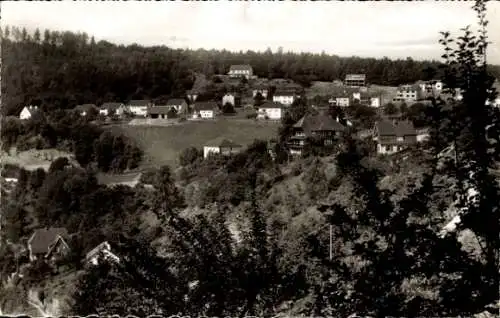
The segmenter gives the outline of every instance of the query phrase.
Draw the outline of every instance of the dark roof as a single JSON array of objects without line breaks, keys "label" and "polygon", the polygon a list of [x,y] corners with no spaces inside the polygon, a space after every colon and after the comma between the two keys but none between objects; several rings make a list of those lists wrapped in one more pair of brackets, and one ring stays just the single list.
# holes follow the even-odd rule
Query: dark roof
[{"label": "dark roof", "polygon": [[176,105],[174,106],[181,105],[186,102],[183,98],[175,98],[173,99],[169,99],[166,104],[167,106]]},{"label": "dark roof", "polygon": [[66,228],[49,228],[47,229],[37,229],[34,233],[29,242],[32,253],[35,254],[47,253],[51,245],[55,243],[58,237],[67,238],[68,234]]},{"label": "dark roof", "polygon": [[93,108],[97,108],[98,107],[94,104],[80,104],[82,105],[78,105],[74,108],[79,111],[86,111],[86,112]]},{"label": "dark roof", "polygon": [[395,124],[386,120],[384,120],[376,123],[376,128],[379,136],[395,136],[399,137],[406,136],[412,136],[417,135],[416,131],[412,123],[408,121],[400,121]]},{"label": "dark roof", "polygon": [[347,74],[345,78],[347,80],[364,80],[366,79],[366,75],[364,74]]},{"label": "dark roof", "polygon": [[263,104],[257,107],[260,108],[286,108],[286,106],[280,103],[276,102],[274,102],[268,101]]},{"label": "dark roof", "polygon": [[122,104],[123,103],[115,102],[105,102],[107,103],[103,103],[100,108],[102,109],[115,110],[119,108]]},{"label": "dark roof", "polygon": [[151,101],[149,100],[132,100],[127,104],[130,106],[149,106],[151,103]]},{"label": "dark roof", "polygon": [[241,64],[243,65],[231,65],[230,67],[230,71],[233,70],[245,70],[252,71],[252,67],[250,65],[246,64]]},{"label": "dark roof", "polygon": [[314,131],[335,131],[339,132],[345,130],[345,127],[341,124],[333,119],[332,117],[322,112],[315,114],[308,114],[301,118],[294,126],[294,128],[300,128],[306,133],[310,133]]},{"label": "dark roof", "polygon": [[171,108],[170,106],[152,106],[154,107],[149,107],[147,111],[148,114],[158,114],[167,115]]},{"label": "dark roof", "polygon": [[214,146],[222,148],[239,148],[243,147],[243,146],[232,141],[233,140],[226,139],[223,137],[219,137],[211,141],[206,144],[208,146]]},{"label": "dark roof", "polygon": [[194,108],[194,110],[198,111],[207,110],[216,110],[218,107],[216,103],[211,101],[207,102],[199,102],[195,103]]},{"label": "dark roof", "polygon": [[409,90],[416,91],[420,89],[420,88],[417,84],[414,84],[410,85],[400,85],[398,88],[399,91],[411,91]]},{"label": "dark roof", "polygon": [[293,88],[279,88],[275,90],[274,96],[293,96],[297,93],[297,89]]}]

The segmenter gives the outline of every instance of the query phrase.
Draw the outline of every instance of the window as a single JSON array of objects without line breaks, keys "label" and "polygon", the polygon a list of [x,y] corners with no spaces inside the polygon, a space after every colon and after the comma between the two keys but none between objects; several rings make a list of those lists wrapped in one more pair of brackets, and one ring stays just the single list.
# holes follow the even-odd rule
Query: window
[{"label": "window", "polygon": [[389,146],[385,146],[385,149],[388,153],[391,149],[391,147]]}]

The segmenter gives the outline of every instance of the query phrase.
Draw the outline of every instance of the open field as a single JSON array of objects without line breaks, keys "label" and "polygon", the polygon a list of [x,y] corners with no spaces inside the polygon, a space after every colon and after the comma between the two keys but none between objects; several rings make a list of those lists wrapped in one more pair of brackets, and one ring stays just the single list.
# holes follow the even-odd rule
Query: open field
[{"label": "open field", "polygon": [[[2,152],[0,159],[2,164],[9,164],[18,165],[23,168],[27,170],[35,170],[39,168],[46,170],[48,170],[52,162],[59,157],[73,158],[72,154],[61,151],[54,149],[47,149],[39,150],[33,149],[25,151],[17,152],[14,148],[8,153]],[[71,158],[70,161],[75,162]]]},{"label": "open field", "polygon": [[160,127],[136,126],[127,125],[118,127],[112,127],[113,130],[123,133],[136,141],[145,153],[143,168],[154,166],[167,165],[174,167],[178,166],[178,157],[181,151],[186,148],[192,146],[201,148],[208,142],[219,137],[225,137],[243,145],[247,145],[251,143],[256,139],[268,139],[276,136],[279,125],[265,122],[258,122],[251,120],[246,120],[228,119],[220,118],[213,121],[207,121],[187,122],[181,125]]}]

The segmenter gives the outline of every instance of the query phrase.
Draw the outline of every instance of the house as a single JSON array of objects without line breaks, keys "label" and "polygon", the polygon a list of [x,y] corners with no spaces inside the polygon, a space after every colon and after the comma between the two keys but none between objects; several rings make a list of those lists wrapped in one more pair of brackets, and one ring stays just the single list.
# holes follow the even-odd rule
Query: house
[{"label": "house", "polygon": [[416,132],[417,133],[416,138],[417,142],[422,142],[426,141],[430,138],[429,129],[427,128],[420,128],[422,129],[417,129]]},{"label": "house", "polygon": [[187,91],[186,92],[186,96],[189,101],[190,105],[191,104],[195,103],[196,100],[199,95],[199,92],[195,90],[189,90]]},{"label": "house", "polygon": [[320,112],[313,114],[308,114],[303,117],[292,127],[293,131],[292,136],[288,142],[288,145],[291,155],[301,155],[307,142],[307,138],[319,138],[324,146],[330,146],[334,144],[336,138],[337,138],[347,129],[341,124],[335,120],[326,112]]},{"label": "house", "polygon": [[83,104],[75,106],[75,110],[82,116],[86,116],[93,111],[96,113],[98,113],[99,112],[97,106],[94,104]]},{"label": "house", "polygon": [[275,92],[273,96],[273,102],[278,103],[280,103],[284,105],[291,105],[298,96],[296,89],[292,88],[278,88]]},{"label": "house", "polygon": [[40,111],[38,107],[39,106],[28,105],[30,106],[25,106],[20,113],[19,118],[22,120],[24,120],[32,118],[34,114],[39,112]]},{"label": "house", "polygon": [[208,102],[199,102],[194,105],[192,117],[194,119],[200,118],[205,119],[211,119],[215,118],[215,113],[218,108],[217,104],[214,102],[210,101]]},{"label": "house", "polygon": [[240,94],[234,93],[226,93],[222,98],[222,105],[226,105],[226,103],[230,103],[234,107],[240,107],[241,105],[241,96],[238,95]]},{"label": "house", "polygon": [[167,107],[175,109],[177,113],[185,112],[188,106],[186,100],[183,98],[176,98],[172,99],[169,99],[166,104]]},{"label": "house", "polygon": [[364,74],[347,74],[345,78],[344,84],[345,86],[354,87],[362,87],[366,85],[366,75]]},{"label": "house", "polygon": [[115,102],[105,102],[100,106],[99,110],[99,114],[106,116],[119,115],[119,116],[123,115],[126,111],[125,105],[123,103]]},{"label": "house", "polygon": [[279,120],[281,120],[281,119],[284,114],[284,109],[286,106],[280,103],[274,102],[265,102],[265,103],[259,106],[258,107],[257,115],[257,119]]},{"label": "house", "polygon": [[420,92],[420,88],[416,85],[402,85],[398,87],[396,98],[392,98],[394,102],[413,102],[417,101],[420,97],[421,96]]},{"label": "house", "polygon": [[107,261],[111,261],[116,263],[120,263],[120,258],[111,252],[111,247],[109,243],[105,241],[100,244],[87,253],[84,261],[86,265],[91,266],[97,266],[100,262]]},{"label": "house", "polygon": [[228,139],[225,139],[220,137],[212,141],[207,143],[203,148],[204,158],[206,158],[212,154],[219,154],[225,156],[229,156],[238,153],[242,150],[243,146],[236,143]]},{"label": "house", "polygon": [[252,98],[256,98],[255,97],[259,92],[265,100],[266,98],[267,100],[268,92],[268,88],[264,86],[258,86],[254,88],[252,92]]},{"label": "house", "polygon": [[369,104],[371,107],[378,108],[381,106],[381,98],[379,97],[370,97],[370,102]]},{"label": "house", "polygon": [[161,106],[152,106],[147,109],[147,116],[148,118],[157,119],[167,119],[169,114],[173,117],[172,114],[172,110],[176,113],[175,107],[171,107],[163,105]]},{"label": "house", "polygon": [[349,95],[345,94],[340,94],[338,95],[333,97],[329,99],[329,103],[333,106],[345,107],[349,107],[350,105],[350,99]]},{"label": "house", "polygon": [[352,96],[353,98],[353,102],[356,103],[363,105],[369,105],[371,100],[370,101],[370,97],[367,93],[361,92],[354,92]]},{"label": "house", "polygon": [[127,105],[127,107],[130,112],[136,116],[146,117],[147,115],[147,108],[153,106],[153,105],[150,100],[131,100]]},{"label": "house", "polygon": [[249,79],[253,77],[253,69],[250,65],[244,64],[246,65],[231,65],[229,70],[228,75],[233,78],[238,77],[244,77],[248,79]]},{"label": "house", "polygon": [[66,228],[42,228],[35,231],[28,241],[29,258],[32,262],[38,259],[49,259],[53,260],[57,258],[62,257],[68,253],[70,249],[66,241],[68,234]]},{"label": "house", "polygon": [[392,122],[387,120],[383,120],[375,123],[374,134],[374,139],[377,143],[377,153],[382,154],[392,154],[402,150],[410,145],[417,143],[417,133],[411,122],[407,121],[396,121]]},{"label": "house", "polygon": [[443,84],[441,81],[437,80],[432,80],[430,81],[418,81],[416,84],[419,86],[421,93],[427,96],[430,95],[440,94],[440,93],[443,89]]}]

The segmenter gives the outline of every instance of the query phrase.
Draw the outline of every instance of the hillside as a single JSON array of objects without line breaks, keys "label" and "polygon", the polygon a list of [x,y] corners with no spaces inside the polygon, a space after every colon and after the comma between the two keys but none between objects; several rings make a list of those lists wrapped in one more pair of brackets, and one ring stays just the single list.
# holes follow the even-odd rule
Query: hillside
[{"label": "hillside", "polygon": [[224,137],[230,139],[239,144],[247,145],[257,139],[267,139],[276,137],[278,129],[278,124],[259,122],[250,120],[226,119],[222,118],[214,121],[186,122],[185,124],[168,127],[131,126],[127,125],[111,128],[115,131],[123,133],[137,142],[139,146],[145,153],[145,157],[143,167],[167,165],[175,167],[178,165],[178,157],[181,151],[188,147],[196,147],[201,149],[207,142],[219,137]]}]

